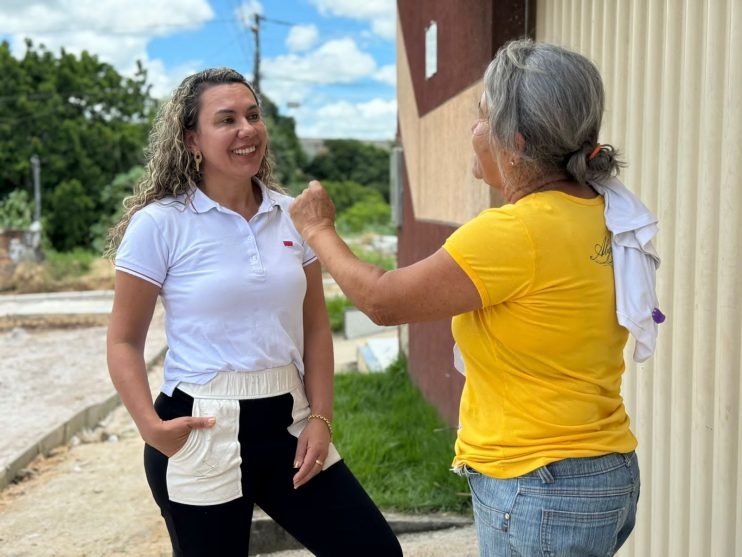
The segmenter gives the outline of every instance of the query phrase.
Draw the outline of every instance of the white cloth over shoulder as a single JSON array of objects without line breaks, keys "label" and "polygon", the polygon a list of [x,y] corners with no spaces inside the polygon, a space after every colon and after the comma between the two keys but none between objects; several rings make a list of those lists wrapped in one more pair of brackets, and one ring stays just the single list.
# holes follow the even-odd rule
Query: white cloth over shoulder
[{"label": "white cloth over shoulder", "polygon": [[453,350],[453,355],[454,367],[457,371],[463,375],[466,375],[465,369],[465,365],[463,359],[463,357],[457,344],[458,343],[454,343]]},{"label": "white cloth over shoulder", "polygon": [[654,352],[656,344],[657,324],[665,320],[659,309],[656,292],[656,271],[660,263],[660,259],[651,241],[658,234],[657,217],[615,177],[601,182],[589,182],[604,198],[606,227],[612,232],[612,251],[616,296],[617,316],[619,324],[627,328],[635,339],[634,360],[639,363],[647,360]]}]

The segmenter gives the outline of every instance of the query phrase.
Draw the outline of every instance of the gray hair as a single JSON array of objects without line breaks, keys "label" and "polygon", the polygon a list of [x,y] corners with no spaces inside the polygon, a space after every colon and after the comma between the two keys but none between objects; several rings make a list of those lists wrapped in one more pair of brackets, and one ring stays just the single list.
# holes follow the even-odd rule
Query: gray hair
[{"label": "gray hair", "polygon": [[[600,181],[618,173],[620,167],[624,165],[614,147],[604,143],[597,154],[589,160],[598,143],[604,106],[604,91],[601,77],[595,65],[584,56],[555,45],[523,39],[507,43],[499,51],[486,70],[484,78],[491,137],[496,145],[520,154],[520,160],[528,174],[542,174],[557,171],[565,171],[573,178],[583,184],[589,180]],[[516,137],[519,132],[526,142],[518,148]]]}]

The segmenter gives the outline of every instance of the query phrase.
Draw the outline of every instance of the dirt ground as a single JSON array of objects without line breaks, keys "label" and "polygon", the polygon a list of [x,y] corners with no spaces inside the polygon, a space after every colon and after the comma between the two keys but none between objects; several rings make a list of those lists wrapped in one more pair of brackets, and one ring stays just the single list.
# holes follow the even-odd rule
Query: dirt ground
[{"label": "dirt ground", "polygon": [[111,261],[101,258],[93,261],[88,271],[78,276],[73,274],[63,277],[54,277],[50,271],[46,263],[26,262],[20,263],[15,269],[13,275],[4,280],[0,280],[0,290],[6,293],[21,294],[26,293],[98,290],[107,290],[113,288],[115,272]]},{"label": "dirt ground", "polygon": [[[11,557],[94,557],[107,555],[167,557],[171,554],[167,533],[151,496],[144,477],[141,459],[143,444],[125,409],[119,407],[96,430],[83,432],[68,446],[57,448],[46,458],[38,458],[26,470],[24,479],[0,492],[0,555]],[[405,555],[425,557],[474,556],[478,554],[474,529],[469,527],[400,536]],[[302,549],[272,553],[272,557],[304,557],[312,554]],[[161,376],[161,369],[153,369],[151,375],[153,385]]]},{"label": "dirt ground", "polygon": [[119,408],[107,418],[102,427],[81,432],[70,445],[54,450],[50,456],[37,458],[27,469],[26,478],[0,492],[0,554],[15,557],[126,555],[153,556],[167,556],[171,554],[167,533],[147,487],[141,464],[142,441],[124,408]]},{"label": "dirt ground", "polygon": [[[45,457],[39,457],[22,471],[21,479],[0,492],[0,557],[92,557],[114,555],[145,557],[170,556],[171,550],[167,533],[144,477],[142,461],[143,443],[125,409],[119,407],[94,430],[84,430],[67,445],[54,449]],[[0,334],[4,335],[6,345],[0,345],[6,367],[21,370],[18,380],[6,373],[0,378],[0,384],[25,385],[27,392],[17,387],[12,395],[33,401],[41,390],[52,388],[61,380],[58,373],[48,373],[56,364],[77,369],[82,364],[69,362],[77,356],[84,357],[87,381],[96,385],[101,376],[107,381],[104,362],[94,347],[102,346],[107,316],[60,315],[0,318]],[[413,557],[475,557],[478,553],[474,527],[467,527],[399,536],[405,555]],[[34,363],[30,372],[12,359],[22,357],[15,344],[24,345],[33,339],[33,349],[26,354],[25,359],[35,362],[42,356],[54,359],[44,364]],[[272,557],[305,557],[311,554],[303,550],[273,552]],[[162,368],[157,366],[150,372],[150,384],[157,388],[162,376]],[[20,417],[13,418],[13,406],[6,406],[6,417],[17,430]],[[48,409],[33,411],[38,421],[53,418]],[[327,280],[325,288],[337,288],[334,282]],[[98,268],[104,282],[107,268]],[[32,381],[34,373],[40,376]]]}]

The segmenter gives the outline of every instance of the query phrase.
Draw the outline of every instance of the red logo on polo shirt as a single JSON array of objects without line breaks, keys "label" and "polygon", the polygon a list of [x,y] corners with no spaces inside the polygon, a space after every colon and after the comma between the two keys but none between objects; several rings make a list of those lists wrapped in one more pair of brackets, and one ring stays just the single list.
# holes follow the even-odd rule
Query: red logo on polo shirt
[{"label": "red logo on polo shirt", "polygon": [[293,246],[293,242],[289,240],[284,240],[283,243],[283,245],[287,247],[291,247]]}]

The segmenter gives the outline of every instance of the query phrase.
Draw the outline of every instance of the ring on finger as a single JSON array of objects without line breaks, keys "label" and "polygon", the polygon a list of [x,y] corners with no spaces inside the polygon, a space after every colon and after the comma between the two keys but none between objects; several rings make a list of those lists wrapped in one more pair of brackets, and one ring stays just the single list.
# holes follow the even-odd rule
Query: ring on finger
[{"label": "ring on finger", "polygon": [[315,464],[320,465],[318,466],[322,467],[324,466],[324,462],[318,459],[316,461],[315,459]]}]

